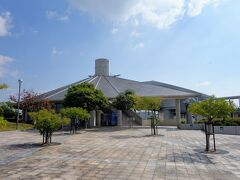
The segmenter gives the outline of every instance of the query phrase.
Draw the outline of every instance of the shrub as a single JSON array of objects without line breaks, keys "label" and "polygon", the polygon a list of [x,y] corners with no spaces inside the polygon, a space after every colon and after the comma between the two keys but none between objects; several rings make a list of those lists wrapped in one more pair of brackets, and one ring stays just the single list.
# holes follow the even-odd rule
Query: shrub
[{"label": "shrub", "polygon": [[40,134],[43,135],[43,144],[47,144],[51,143],[51,139],[53,132],[59,129],[62,125],[67,124],[69,123],[69,119],[65,118],[64,118],[59,114],[56,113],[52,111],[49,111],[45,109],[46,110],[41,110],[37,112],[35,112],[29,113],[31,118],[34,120],[34,127],[39,130]]},{"label": "shrub", "polygon": [[15,117],[17,113],[15,111],[10,103],[0,103],[0,116],[2,112],[2,116],[7,119],[7,118],[11,118]]},{"label": "shrub", "polygon": [[182,124],[186,124],[186,122],[187,124],[186,119],[181,119],[180,122]]},{"label": "shrub", "polygon": [[130,90],[126,90],[125,92],[119,93],[119,95],[115,98],[114,98],[112,103],[113,107],[117,108],[115,109],[124,110],[129,110],[133,108],[136,104],[135,100],[137,100],[133,97],[135,97],[135,93],[134,92]]},{"label": "shrub", "polygon": [[85,123],[86,127],[87,125],[87,121],[89,120],[90,116],[87,110],[85,109],[80,108],[76,107],[71,107],[73,108],[68,108],[62,109],[60,113],[61,113],[63,117],[66,117],[71,119],[71,130],[73,131],[73,135],[74,134],[77,128],[80,119],[81,120],[85,121]]},{"label": "shrub", "polygon": [[66,108],[61,110],[61,114],[66,117],[73,119],[83,120],[87,120],[91,117],[90,116],[87,110],[81,108],[73,107],[71,108]]},{"label": "shrub", "polygon": [[[229,117],[224,119],[222,118],[217,118],[213,119],[213,122],[215,126],[240,126],[240,118],[233,118]],[[201,120],[195,121],[195,123],[200,124],[201,124],[207,121],[208,120],[202,119]]]},{"label": "shrub", "polygon": [[0,116],[3,116],[4,111],[2,107],[0,107]]},{"label": "shrub", "polygon": [[2,117],[0,117],[0,128],[6,127],[7,125],[7,121]]}]

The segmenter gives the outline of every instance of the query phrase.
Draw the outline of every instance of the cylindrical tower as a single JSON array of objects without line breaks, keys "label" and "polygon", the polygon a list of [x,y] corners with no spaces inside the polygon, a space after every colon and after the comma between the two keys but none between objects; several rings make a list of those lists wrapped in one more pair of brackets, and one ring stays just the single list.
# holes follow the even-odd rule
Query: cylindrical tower
[{"label": "cylindrical tower", "polygon": [[109,76],[109,60],[104,58],[98,58],[100,59],[96,59],[95,62],[95,75],[98,76],[98,75]]}]

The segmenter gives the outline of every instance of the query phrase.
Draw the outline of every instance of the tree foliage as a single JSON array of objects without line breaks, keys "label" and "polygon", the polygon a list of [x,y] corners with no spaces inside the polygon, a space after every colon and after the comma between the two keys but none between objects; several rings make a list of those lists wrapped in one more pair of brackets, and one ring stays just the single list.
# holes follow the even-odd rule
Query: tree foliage
[{"label": "tree foliage", "polygon": [[236,107],[232,101],[227,101],[223,99],[217,99],[213,97],[209,98],[209,99],[191,104],[188,109],[189,111],[190,112],[196,115],[200,115],[208,119],[208,121],[212,121],[215,118],[227,118],[230,114],[236,110]]},{"label": "tree foliage", "polygon": [[4,111],[2,107],[0,105],[0,117],[3,116]]},{"label": "tree foliage", "polygon": [[1,117],[0,115],[0,128],[3,128],[7,126],[7,121],[3,118],[5,117]]},{"label": "tree foliage", "polygon": [[6,118],[11,118],[16,116],[16,112],[13,108],[12,103],[8,102],[1,102],[0,105],[0,116],[2,116]]},{"label": "tree foliage", "polygon": [[71,126],[70,132],[74,134],[75,134],[77,130],[80,126],[80,121],[85,121],[85,125],[87,128],[87,121],[89,120],[90,116],[90,115],[87,110],[83,109],[79,107],[72,107],[70,108],[66,108],[61,110],[60,112],[63,117],[66,117],[71,119],[70,128]]},{"label": "tree foliage", "polygon": [[87,110],[81,108],[73,107],[72,108],[68,108],[62,109],[60,113],[64,116],[69,118],[72,119],[85,120],[85,121],[89,119],[90,117],[90,116]]},{"label": "tree foliage", "polygon": [[[44,99],[41,98],[38,93],[33,92],[35,91],[29,90],[23,90],[23,91],[20,95],[20,109],[27,110],[28,112],[32,112],[37,111],[44,109],[48,109],[48,110],[52,109],[53,105],[48,100]],[[18,100],[18,96],[10,96],[10,100],[15,104],[17,104]]]},{"label": "tree foliage", "polygon": [[[213,97],[210,98],[206,100],[194,103],[189,106],[188,111],[196,115],[200,115],[206,118],[207,118],[208,122],[207,122],[205,127],[206,137],[206,151],[209,151],[210,147],[210,136],[212,127],[213,119],[216,118],[220,118],[224,119],[228,117],[230,114],[236,110],[236,108],[233,102],[231,101],[227,101],[223,99],[217,99]],[[215,147],[215,142],[214,145],[214,150],[216,150]]]},{"label": "tree foliage", "polygon": [[160,98],[154,97],[137,97],[136,95],[135,100],[135,109],[140,110],[147,110],[156,111],[160,110],[161,100]]},{"label": "tree foliage", "polygon": [[54,131],[58,130],[61,126],[69,123],[69,119],[68,118],[64,118],[59,114],[55,113],[55,112],[44,109],[37,112],[33,112],[29,113],[30,117],[34,120],[34,126],[38,131],[39,129],[40,134],[43,135],[43,144],[47,144],[51,143],[51,138]]},{"label": "tree foliage", "polygon": [[8,85],[6,84],[0,84],[0,89],[7,89],[8,87]]},{"label": "tree foliage", "polygon": [[88,110],[88,111],[101,109],[105,109],[108,105],[108,100],[105,96],[101,90],[95,89],[93,85],[89,83],[84,83],[77,85],[69,88],[64,100],[64,106],[69,107],[80,107]]},{"label": "tree foliage", "polygon": [[160,121],[155,112],[160,110],[161,100],[160,98],[154,97],[139,97],[135,96],[135,109],[140,110],[150,110],[152,112],[151,119],[151,131],[152,135],[158,135],[158,126]]},{"label": "tree foliage", "polygon": [[136,97],[134,92],[130,90],[128,90],[122,93],[118,93],[120,94],[114,99],[112,103],[113,107],[117,108],[115,109],[124,110],[130,110],[135,107],[136,103]]}]

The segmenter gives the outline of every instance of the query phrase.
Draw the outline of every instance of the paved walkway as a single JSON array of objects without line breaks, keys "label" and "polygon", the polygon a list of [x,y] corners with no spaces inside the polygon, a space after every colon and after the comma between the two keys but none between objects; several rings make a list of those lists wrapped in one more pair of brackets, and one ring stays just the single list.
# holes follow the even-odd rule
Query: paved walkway
[{"label": "paved walkway", "polygon": [[47,147],[40,147],[34,143],[41,142],[41,136],[34,132],[20,132],[20,131],[0,133],[0,179],[101,179],[197,179],[222,179],[233,180],[240,179],[240,136],[224,135],[216,135],[218,152],[215,154],[207,154],[203,152],[205,145],[205,139],[204,134],[200,131],[188,130],[190,131],[181,130],[171,127],[161,127],[159,131],[160,135],[155,137],[149,136],[151,129],[137,128],[131,129],[105,128],[83,131],[79,134],[75,135],[70,135],[66,132],[59,132],[53,137],[53,141],[62,143],[59,145],[55,145]]}]

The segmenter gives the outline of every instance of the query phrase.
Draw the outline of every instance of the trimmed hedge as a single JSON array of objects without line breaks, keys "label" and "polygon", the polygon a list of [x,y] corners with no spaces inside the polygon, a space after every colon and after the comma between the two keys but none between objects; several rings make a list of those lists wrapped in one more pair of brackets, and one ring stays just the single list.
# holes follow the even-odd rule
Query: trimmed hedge
[{"label": "trimmed hedge", "polygon": [[[223,119],[217,118],[219,119],[214,119],[213,121],[215,126],[240,126],[240,118],[229,118]],[[202,119],[202,120],[195,121],[194,123],[199,124],[201,124],[207,121],[206,119]]]}]

